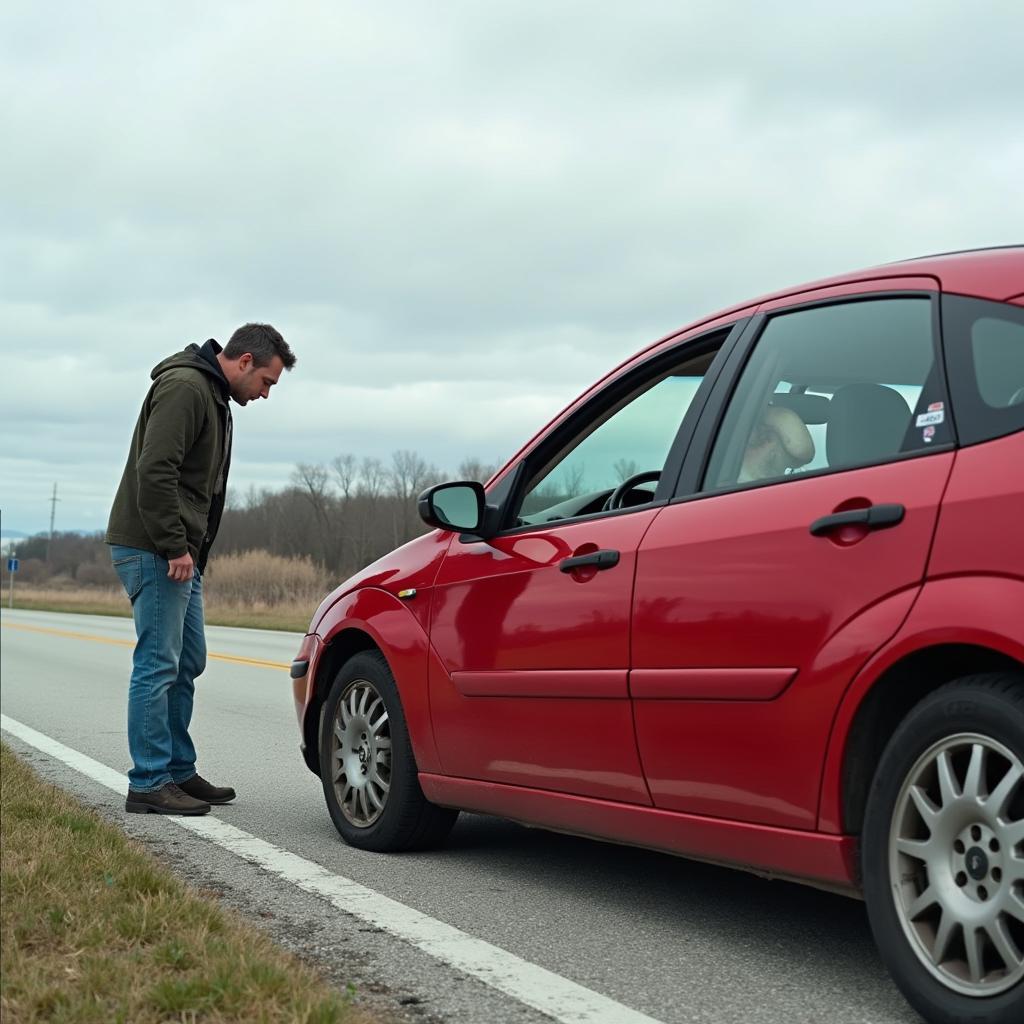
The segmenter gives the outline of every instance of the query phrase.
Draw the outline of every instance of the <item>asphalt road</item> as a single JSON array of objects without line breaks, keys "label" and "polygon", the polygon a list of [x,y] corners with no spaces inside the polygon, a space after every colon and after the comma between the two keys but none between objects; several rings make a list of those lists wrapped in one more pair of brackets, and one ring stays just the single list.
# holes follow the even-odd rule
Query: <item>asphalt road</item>
[{"label": "asphalt road", "polygon": [[[391,856],[353,851],[341,842],[328,819],[319,782],[302,763],[287,671],[300,639],[296,634],[208,627],[209,667],[198,683],[193,731],[204,776],[239,790],[237,804],[214,810],[216,818],[300,857],[614,1001],[625,1019],[628,1007],[664,1024],[699,1022],[874,1024],[918,1021],[885,974],[874,948],[862,903],[819,891],[659,854],[534,830],[484,816],[462,815],[444,850]],[[353,981],[360,999],[399,1020],[523,1024],[551,1019],[522,1001],[442,962],[410,944],[165,819],[123,813],[123,798],[6,731],[3,738],[39,770],[138,837],[189,880],[244,913],[341,984]],[[129,766],[123,722],[133,634],[129,619],[4,610],[0,614],[0,709],[5,716],[120,772]],[[570,1001],[560,1019],[575,1019]]]}]

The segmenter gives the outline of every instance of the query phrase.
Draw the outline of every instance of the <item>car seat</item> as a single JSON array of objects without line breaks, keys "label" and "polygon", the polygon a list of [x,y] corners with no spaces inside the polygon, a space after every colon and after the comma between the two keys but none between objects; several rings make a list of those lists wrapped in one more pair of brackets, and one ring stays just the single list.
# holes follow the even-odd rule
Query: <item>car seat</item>
[{"label": "car seat", "polygon": [[910,422],[910,409],[901,395],[891,388],[877,383],[861,382],[839,388],[831,398],[826,433],[826,455],[829,466],[863,464],[883,461],[899,453]]}]

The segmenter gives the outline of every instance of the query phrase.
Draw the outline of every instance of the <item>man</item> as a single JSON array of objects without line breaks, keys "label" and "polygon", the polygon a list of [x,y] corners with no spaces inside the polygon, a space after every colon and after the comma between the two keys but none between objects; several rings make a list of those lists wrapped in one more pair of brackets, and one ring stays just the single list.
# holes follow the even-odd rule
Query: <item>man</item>
[{"label": "man", "polygon": [[294,367],[295,357],[279,332],[267,324],[248,324],[238,329],[223,349],[212,339],[201,346],[195,344],[157,364],[133,436],[127,462],[111,511],[106,537],[116,570],[132,602],[137,637],[128,700],[128,740],[132,762],[126,808],[128,812],[196,815],[236,798],[233,788],[211,785],[196,772],[196,751],[189,735],[195,680],[206,664],[202,586],[202,574],[223,513],[233,429],[228,397],[240,405],[268,396],[283,370]]},{"label": "man", "polygon": [[786,407],[769,405],[765,410],[759,423],[755,425],[748,440],[737,482],[742,483],[784,476],[787,471],[805,465],[813,459],[815,454],[815,445],[810,433],[803,421],[796,413]]}]

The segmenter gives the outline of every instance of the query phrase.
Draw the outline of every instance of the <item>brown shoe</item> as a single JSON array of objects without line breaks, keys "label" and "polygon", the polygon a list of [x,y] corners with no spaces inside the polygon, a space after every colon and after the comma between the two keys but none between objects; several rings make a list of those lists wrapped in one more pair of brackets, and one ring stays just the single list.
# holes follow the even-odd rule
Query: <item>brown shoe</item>
[{"label": "brown shoe", "polygon": [[230,787],[216,787],[197,774],[189,779],[177,784],[180,789],[189,796],[210,804],[223,804],[231,802],[236,796],[235,790]]},{"label": "brown shoe", "polygon": [[186,794],[175,783],[168,783],[158,790],[145,792],[129,789],[125,807],[128,813],[152,813],[174,815],[201,815],[210,812],[210,804]]}]

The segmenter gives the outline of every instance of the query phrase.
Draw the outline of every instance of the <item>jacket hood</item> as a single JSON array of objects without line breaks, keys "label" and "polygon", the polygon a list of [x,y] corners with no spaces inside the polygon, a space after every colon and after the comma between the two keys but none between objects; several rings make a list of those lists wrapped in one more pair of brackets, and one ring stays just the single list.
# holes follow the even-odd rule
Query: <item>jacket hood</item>
[{"label": "jacket hood", "polygon": [[154,381],[167,372],[178,369],[188,369],[197,370],[207,375],[217,382],[224,397],[228,397],[229,389],[227,381],[216,362],[216,355],[222,348],[211,338],[202,346],[194,343],[189,345],[182,351],[169,356],[157,364],[151,372],[151,377]]}]

